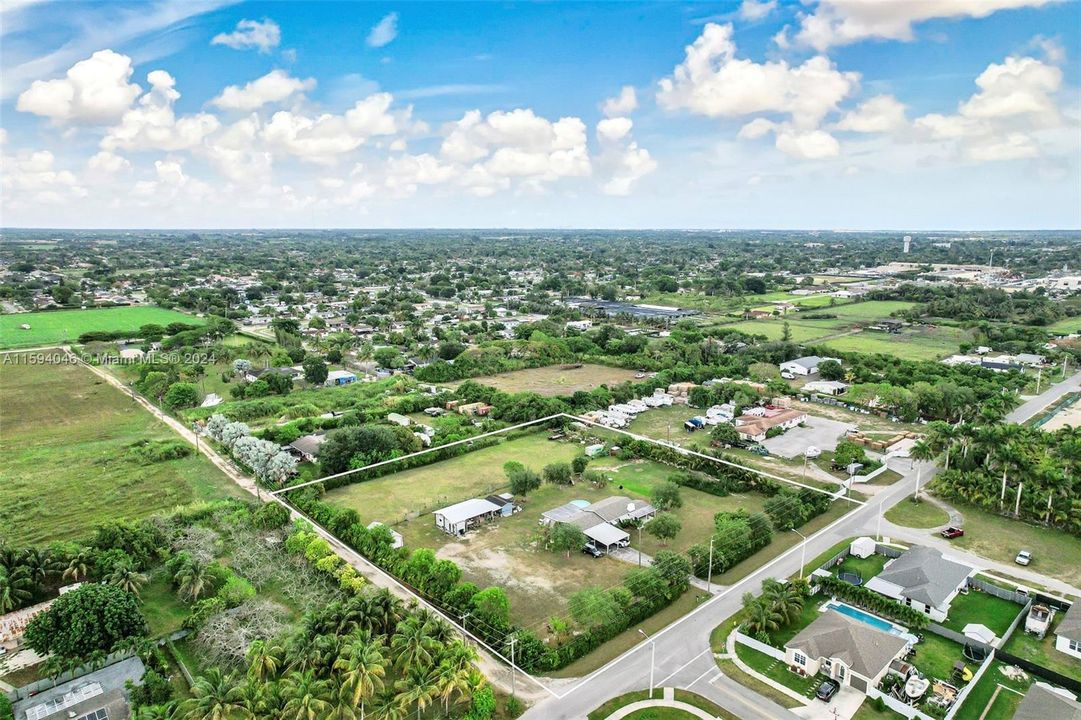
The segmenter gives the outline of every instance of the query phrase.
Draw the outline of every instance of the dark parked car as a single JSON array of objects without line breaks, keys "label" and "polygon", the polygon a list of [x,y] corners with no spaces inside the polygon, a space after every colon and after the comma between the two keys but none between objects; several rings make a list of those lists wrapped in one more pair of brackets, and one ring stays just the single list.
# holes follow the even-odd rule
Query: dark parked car
[{"label": "dark parked car", "polygon": [[941,531],[941,537],[948,539],[953,539],[964,536],[964,532],[963,528],[950,526]]},{"label": "dark parked car", "polygon": [[587,545],[582,548],[582,552],[591,556],[597,558],[604,556],[605,552],[592,545]]},{"label": "dark parked car", "polygon": [[825,679],[818,687],[815,694],[818,699],[828,703],[839,690],[839,685],[835,680],[829,679]]}]

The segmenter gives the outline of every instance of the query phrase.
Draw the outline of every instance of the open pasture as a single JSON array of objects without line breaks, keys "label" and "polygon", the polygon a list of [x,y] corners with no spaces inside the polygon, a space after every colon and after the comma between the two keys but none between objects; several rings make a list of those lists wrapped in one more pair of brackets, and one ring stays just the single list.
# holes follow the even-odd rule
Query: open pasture
[{"label": "open pasture", "polygon": [[[203,321],[190,315],[153,306],[126,306],[111,308],[95,308],[0,315],[0,348],[36,347],[55,343],[74,342],[82,333],[109,331],[134,331],[146,324],[166,325],[177,322],[200,326]],[[29,331],[20,327],[25,324],[30,325]]]},{"label": "open pasture", "polygon": [[958,352],[960,343],[968,337],[962,329],[945,326],[939,326],[932,328],[905,328],[901,333],[891,334],[865,330],[860,332],[842,336],[828,340],[823,343],[825,347],[839,352],[880,353],[905,360],[920,361],[934,361]]},{"label": "open pasture", "polygon": [[[501,391],[510,393],[527,392],[534,392],[544,396],[561,396],[570,395],[578,391],[590,391],[604,384],[612,386],[635,379],[635,371],[592,364],[585,364],[580,367],[569,368],[556,365],[515,371],[488,376],[471,378],[476,382],[493,387]],[[459,383],[449,383],[456,387]]]},{"label": "open pasture", "polygon": [[246,495],[201,454],[147,464],[133,457],[132,446],[139,442],[180,441],[174,433],[123,394],[81,367],[69,363],[24,365],[18,361],[26,355],[0,355],[0,423],[0,534],[16,545],[89,536],[98,522],[136,519],[199,500]]}]

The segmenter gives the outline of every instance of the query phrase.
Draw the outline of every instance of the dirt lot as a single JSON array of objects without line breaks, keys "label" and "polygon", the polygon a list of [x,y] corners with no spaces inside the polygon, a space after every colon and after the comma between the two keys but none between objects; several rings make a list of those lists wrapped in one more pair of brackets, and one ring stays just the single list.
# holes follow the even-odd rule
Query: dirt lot
[{"label": "dirt lot", "polygon": [[1039,427],[1046,431],[1051,432],[1067,426],[1077,427],[1081,427],[1081,400],[1057,413],[1049,420]]},{"label": "dirt lot", "polygon": [[[520,392],[531,391],[546,396],[557,396],[570,395],[580,390],[590,391],[604,384],[611,386],[635,379],[635,371],[592,364],[586,364],[577,368],[565,369],[560,366],[552,366],[522,370],[488,376],[473,378],[476,382],[494,387],[505,392]],[[454,388],[461,383],[449,383]]]}]

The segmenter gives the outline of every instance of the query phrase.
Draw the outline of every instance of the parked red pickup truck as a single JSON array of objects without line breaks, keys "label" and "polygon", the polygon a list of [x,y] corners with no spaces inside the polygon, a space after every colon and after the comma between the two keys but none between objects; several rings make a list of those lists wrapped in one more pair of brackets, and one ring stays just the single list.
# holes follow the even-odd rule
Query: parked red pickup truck
[{"label": "parked red pickup truck", "polygon": [[951,526],[941,531],[941,537],[948,539],[953,539],[964,536],[964,532],[963,528]]}]

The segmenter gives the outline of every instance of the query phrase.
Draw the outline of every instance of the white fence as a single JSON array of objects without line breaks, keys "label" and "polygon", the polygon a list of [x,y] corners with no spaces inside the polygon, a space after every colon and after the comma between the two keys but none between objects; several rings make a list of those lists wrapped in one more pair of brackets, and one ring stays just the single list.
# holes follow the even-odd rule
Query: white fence
[{"label": "white fence", "polygon": [[738,630],[733,631],[735,641],[776,659],[785,660],[785,653],[784,651],[759,641],[742,633]]},{"label": "white fence", "polygon": [[934,719],[916,708],[889,695],[878,690],[877,688],[871,687],[866,694],[869,700],[872,701],[877,698],[881,698],[886,705],[888,707],[895,712],[902,715],[910,720],[932,720]]},{"label": "white fence", "polygon": [[977,670],[972,679],[959,693],[955,702],[945,716],[945,720],[952,720],[959,710],[967,697],[993,662],[995,655],[994,649],[992,649],[981,666]]}]

